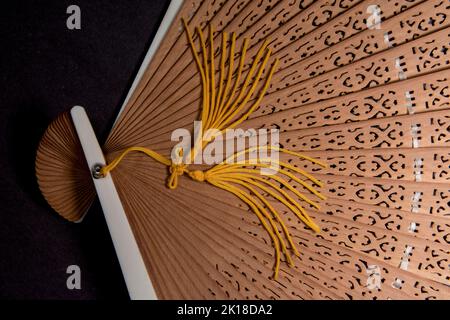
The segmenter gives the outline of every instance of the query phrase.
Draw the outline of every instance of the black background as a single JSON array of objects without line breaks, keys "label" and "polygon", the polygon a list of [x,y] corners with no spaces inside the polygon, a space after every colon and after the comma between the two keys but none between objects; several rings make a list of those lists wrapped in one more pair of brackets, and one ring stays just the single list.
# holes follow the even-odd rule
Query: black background
[{"label": "black background", "polygon": [[[127,299],[128,295],[106,225],[98,202],[93,206],[81,224],[69,223],[52,211],[39,192],[34,173],[34,162],[37,145],[45,129],[51,120],[74,105],[81,105],[86,108],[100,141],[104,141],[117,114],[168,5],[168,0],[98,1],[79,0],[73,1],[56,0],[52,1],[3,1],[0,10],[0,182],[0,298],[15,299]],[[66,270],[72,263],[81,267],[81,290],[68,290],[66,286],[67,277]],[[67,7],[73,3],[81,8],[81,30],[70,30],[66,27]]]}]

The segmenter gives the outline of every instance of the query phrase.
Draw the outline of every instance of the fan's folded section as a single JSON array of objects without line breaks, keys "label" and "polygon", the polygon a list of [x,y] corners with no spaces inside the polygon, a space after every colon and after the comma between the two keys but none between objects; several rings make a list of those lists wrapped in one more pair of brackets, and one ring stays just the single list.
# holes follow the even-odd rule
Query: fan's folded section
[{"label": "fan's folded section", "polygon": [[53,121],[46,131],[40,142],[37,153],[36,162],[36,170],[39,186],[44,196],[53,209],[63,216],[67,220],[75,222],[80,221],[91,205],[95,198],[95,190],[90,175],[90,171],[86,169],[87,164],[77,135],[69,113],[65,112]]}]

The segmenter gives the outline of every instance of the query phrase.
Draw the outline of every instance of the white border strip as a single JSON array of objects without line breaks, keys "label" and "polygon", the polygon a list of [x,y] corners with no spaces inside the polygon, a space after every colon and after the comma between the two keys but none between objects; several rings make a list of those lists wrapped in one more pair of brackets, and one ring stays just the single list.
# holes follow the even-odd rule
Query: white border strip
[{"label": "white border strip", "polygon": [[[117,191],[110,175],[100,179],[93,179],[94,184],[101,204],[114,246],[128,290],[131,299],[144,300],[153,300],[157,299],[156,295],[133,233],[129,224]],[[105,160],[102,151],[95,135],[94,131],[83,107],[76,106],[71,109],[71,116],[88,164],[89,168],[93,168],[96,164],[105,165]]]},{"label": "white border strip", "polygon": [[136,88],[149,64],[157,49],[159,48],[160,44],[164,38],[167,31],[174,20],[184,0],[172,0],[168,8],[155,36],[136,76],[124,102],[119,112],[113,125],[114,126],[119,117],[123,111],[129,100],[132,94]]}]

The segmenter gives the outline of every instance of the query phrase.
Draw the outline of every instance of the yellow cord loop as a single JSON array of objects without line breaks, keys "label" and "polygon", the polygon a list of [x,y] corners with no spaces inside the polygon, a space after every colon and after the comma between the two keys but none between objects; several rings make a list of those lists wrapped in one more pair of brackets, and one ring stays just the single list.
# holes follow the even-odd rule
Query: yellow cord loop
[{"label": "yellow cord loop", "polygon": [[175,189],[178,185],[178,177],[184,174],[186,171],[187,166],[184,164],[172,164],[169,168],[170,175],[167,182],[167,186],[171,189]]},{"label": "yellow cord loop", "polygon": [[[243,150],[235,153],[224,161],[205,171],[197,170],[190,171],[187,164],[180,160],[184,156],[180,152],[178,161],[173,161],[148,148],[140,147],[129,147],[110,163],[100,170],[100,175],[105,176],[117,166],[129,152],[141,152],[169,168],[169,176],[167,182],[168,188],[175,189],[178,185],[180,176],[185,174],[195,181],[207,183],[233,194],[244,202],[258,218],[272,240],[275,251],[274,280],[278,277],[282,253],[290,267],[294,265],[290,251],[296,256],[300,256],[294,240],[280,214],[280,209],[274,207],[274,203],[280,204],[286,208],[307,226],[316,232],[320,232],[320,229],[309,216],[305,209],[311,207],[319,209],[318,204],[310,198],[298,191],[291,183],[296,183],[317,198],[326,199],[314,186],[322,187],[322,183],[311,175],[297,167],[278,160],[258,159],[259,162],[251,161],[235,162],[241,154],[245,156],[262,149],[276,151],[326,167],[324,163],[290,150],[272,146],[263,146]],[[220,53],[219,76],[216,80],[216,69],[214,55],[214,29],[209,27],[209,41],[207,42],[200,27],[196,28],[200,45],[199,53],[196,48],[193,38],[185,20],[183,20],[188,40],[201,77],[203,95],[201,117],[204,132],[210,129],[216,129],[223,133],[225,130],[240,125],[258,107],[267,90],[278,63],[277,58],[267,71],[266,68],[272,52],[268,47],[269,41],[265,41],[258,50],[244,77],[243,72],[249,40],[243,38],[238,67],[234,69],[236,34],[232,33],[227,56],[228,33],[222,33],[222,47]],[[276,175],[260,176],[260,169],[271,167],[265,160],[270,160],[279,167]],[[196,140],[189,159],[195,159],[196,153],[206,147],[207,143]],[[263,79],[263,84],[258,86],[260,79]],[[228,72],[225,68],[228,60]],[[199,142],[201,147],[196,147]]]}]

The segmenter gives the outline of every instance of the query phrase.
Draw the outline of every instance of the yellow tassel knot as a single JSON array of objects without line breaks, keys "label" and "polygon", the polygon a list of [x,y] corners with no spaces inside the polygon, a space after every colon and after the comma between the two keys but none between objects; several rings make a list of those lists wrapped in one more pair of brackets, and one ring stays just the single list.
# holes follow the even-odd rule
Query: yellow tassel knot
[{"label": "yellow tassel knot", "polygon": [[169,168],[170,175],[167,182],[167,186],[171,189],[175,189],[178,185],[178,177],[182,175],[186,172],[187,166],[188,165],[182,164],[174,164],[172,163]]},{"label": "yellow tassel knot", "polygon": [[194,170],[196,171],[189,171],[188,173],[191,178],[196,181],[202,182],[206,180],[207,178],[207,172],[198,170]]}]

